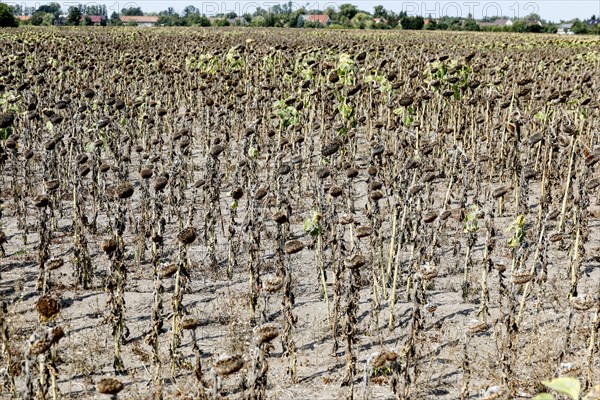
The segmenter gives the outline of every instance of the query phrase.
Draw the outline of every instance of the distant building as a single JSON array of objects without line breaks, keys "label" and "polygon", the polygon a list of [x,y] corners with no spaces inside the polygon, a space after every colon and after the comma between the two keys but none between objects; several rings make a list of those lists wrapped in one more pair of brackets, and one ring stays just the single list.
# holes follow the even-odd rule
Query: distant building
[{"label": "distant building", "polygon": [[136,22],[137,26],[144,27],[150,27],[155,26],[158,22],[159,16],[119,16],[121,21],[125,26],[131,22]]},{"label": "distant building", "polygon": [[527,24],[532,25],[534,25],[543,26],[542,22],[539,19],[535,18],[530,18],[526,20]]},{"label": "distant building", "polygon": [[82,23],[87,19],[85,18],[89,18],[94,26],[101,26],[104,19],[104,17],[100,15],[88,15],[86,16],[81,16],[80,21]]},{"label": "distant building", "polygon": [[498,19],[492,22],[480,22],[478,23],[480,27],[508,27],[513,25],[512,21],[513,20],[501,18],[503,19]]},{"label": "distant building", "polygon": [[562,24],[558,27],[557,34],[565,35],[564,34],[570,35],[574,34],[573,29],[572,31],[573,25],[572,23],[564,23],[566,24]]},{"label": "distant building", "polygon": [[328,26],[330,22],[330,19],[328,15],[318,14],[313,14],[309,15],[306,15],[302,16],[304,22],[308,22],[322,25],[323,26]]},{"label": "distant building", "polygon": [[26,22],[30,20],[31,16],[27,16],[21,15],[19,16],[15,16],[15,18],[19,20],[21,22]]},{"label": "distant building", "polygon": [[588,27],[592,27],[595,26],[600,25],[600,18],[597,18],[594,16],[588,20],[586,20],[586,24]]}]

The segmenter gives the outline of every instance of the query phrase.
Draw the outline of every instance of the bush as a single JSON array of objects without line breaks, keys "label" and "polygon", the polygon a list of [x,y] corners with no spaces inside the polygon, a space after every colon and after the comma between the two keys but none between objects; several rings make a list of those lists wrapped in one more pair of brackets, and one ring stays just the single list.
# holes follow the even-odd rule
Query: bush
[{"label": "bush", "polygon": [[0,27],[18,27],[19,24],[17,19],[14,17],[12,9],[6,4],[2,3],[0,3]]},{"label": "bush", "polygon": [[223,19],[216,19],[213,21],[213,25],[219,27],[230,26],[229,22],[227,19],[221,18]]},{"label": "bush", "polygon": [[422,17],[418,16],[416,17],[405,17],[401,19],[400,24],[402,28],[402,29],[413,30],[420,30],[423,28],[424,24],[424,20]]}]

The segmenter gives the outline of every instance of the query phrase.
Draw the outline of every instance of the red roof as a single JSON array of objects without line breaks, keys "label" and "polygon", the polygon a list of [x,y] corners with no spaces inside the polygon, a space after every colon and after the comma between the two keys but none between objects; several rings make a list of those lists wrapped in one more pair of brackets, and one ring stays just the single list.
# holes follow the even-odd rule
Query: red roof
[{"label": "red roof", "polygon": [[308,15],[304,17],[305,21],[320,23],[322,25],[327,25],[329,22],[329,16],[325,15]]},{"label": "red roof", "polygon": [[81,16],[81,21],[83,21],[87,18],[90,18],[91,22],[95,24],[99,24],[102,22],[103,18],[102,16],[98,15],[89,15],[87,16]]}]

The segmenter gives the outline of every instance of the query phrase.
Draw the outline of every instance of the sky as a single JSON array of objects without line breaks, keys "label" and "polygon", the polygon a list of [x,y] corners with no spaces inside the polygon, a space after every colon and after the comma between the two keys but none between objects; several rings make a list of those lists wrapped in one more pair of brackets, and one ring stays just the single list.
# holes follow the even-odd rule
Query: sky
[{"label": "sky", "polygon": [[[351,3],[366,11],[372,12],[375,5],[383,5],[386,9],[398,12],[405,11],[410,15],[421,15],[425,17],[431,14],[433,18],[444,16],[460,16],[465,17],[470,13],[476,20],[487,16],[503,15],[513,18],[523,17],[531,13],[537,13],[545,20],[557,22],[574,18],[587,19],[593,15],[600,16],[600,0],[548,0],[528,1],[506,0],[483,1],[477,0],[437,1],[426,1],[418,0],[408,1],[386,0],[348,0],[342,1],[320,0],[315,1],[297,0],[292,2],[292,7],[296,9],[308,5],[308,9],[324,9],[330,6],[337,8],[340,4]],[[208,16],[233,11],[240,15],[249,12],[253,12],[257,6],[267,10],[270,6],[284,3],[284,0],[250,1],[215,0],[207,1],[179,0],[99,0],[93,1],[79,0],[56,0],[65,11],[70,6],[78,4],[106,4],[109,15],[114,11],[118,12],[125,7],[141,7],[144,12],[157,12],[172,7],[178,12],[182,11],[185,6],[192,5]],[[34,1],[30,0],[1,0],[9,4],[18,4],[31,7],[47,3],[53,0]]]}]

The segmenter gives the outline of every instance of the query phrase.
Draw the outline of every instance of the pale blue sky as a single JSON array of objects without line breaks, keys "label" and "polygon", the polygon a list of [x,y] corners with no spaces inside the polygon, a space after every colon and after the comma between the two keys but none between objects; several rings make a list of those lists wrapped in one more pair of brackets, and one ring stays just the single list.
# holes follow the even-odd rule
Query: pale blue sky
[{"label": "pale blue sky", "polygon": [[[543,19],[553,21],[568,20],[574,18],[588,18],[593,15],[600,16],[600,0],[582,0],[568,1],[551,0],[529,1],[505,0],[484,1],[474,0],[440,1],[424,1],[420,0],[408,1],[381,0],[369,1],[365,0],[343,1],[317,0],[319,1],[292,1],[293,7],[298,8],[308,3],[310,8],[324,9],[330,6],[336,7],[344,3],[352,3],[365,10],[372,12],[374,6],[380,4],[390,10],[398,11],[406,11],[410,14],[426,16],[430,14],[434,17],[445,16],[466,16],[470,11],[477,20],[484,16],[505,15],[512,18],[525,16],[532,12],[540,14]],[[239,15],[248,12],[252,12],[259,6],[265,9],[276,4],[280,4],[284,1],[240,1],[222,0],[204,1],[182,0],[100,0],[94,1],[56,0],[65,11],[69,6],[80,3],[91,4],[106,4],[110,14],[113,10],[120,11],[123,7],[140,6],[144,12],[158,12],[172,6],[179,13],[186,5],[193,5],[209,16],[222,12],[236,11]],[[10,4],[18,3],[22,5],[33,6],[50,2],[51,0],[34,1],[28,0],[1,0]]]}]

